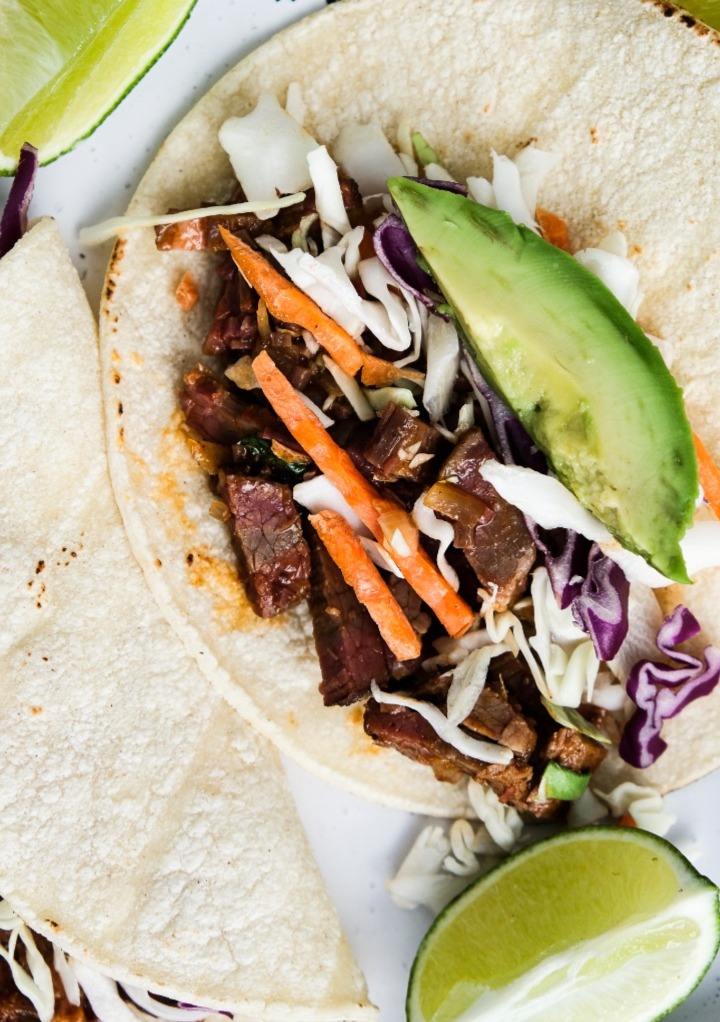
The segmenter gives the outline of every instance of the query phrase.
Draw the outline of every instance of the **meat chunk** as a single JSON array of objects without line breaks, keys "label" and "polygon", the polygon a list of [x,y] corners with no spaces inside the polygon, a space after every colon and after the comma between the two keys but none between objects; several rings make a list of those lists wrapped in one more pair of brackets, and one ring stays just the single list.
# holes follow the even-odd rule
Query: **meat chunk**
[{"label": "meat chunk", "polygon": [[595,771],[605,757],[607,751],[601,744],[573,729],[562,727],[553,733],[544,750],[545,758],[556,762],[561,766],[579,773]]},{"label": "meat chunk", "polygon": [[[220,226],[237,235],[243,231],[253,235],[261,234],[266,225],[266,221],[262,221],[253,212],[230,215],[217,215],[194,218],[176,223],[155,226],[156,246],[160,251],[179,250],[206,251],[223,251],[228,249],[219,231]],[[234,197],[232,201],[244,201]],[[170,213],[178,211],[170,209]]]},{"label": "meat chunk", "polygon": [[521,759],[527,761],[535,748],[537,737],[533,728],[526,718],[512,706],[498,679],[492,679],[486,684],[469,716],[463,723],[466,728],[509,748]]},{"label": "meat chunk", "polygon": [[180,395],[180,405],[186,421],[203,439],[219,444],[230,445],[255,434],[261,433],[276,419],[269,409],[243,402],[229,392],[215,376],[202,366],[198,365],[185,375]]},{"label": "meat chunk", "polygon": [[456,782],[466,775],[490,785],[502,802],[513,804],[524,802],[532,786],[533,771],[531,766],[513,761],[507,765],[489,764],[465,755],[441,739],[429,723],[411,708],[379,703],[371,699],[366,706],[364,721],[365,730],[378,744],[393,748],[412,759],[430,766],[439,780]]},{"label": "meat chunk", "polygon": [[[429,629],[431,622],[431,618],[420,598],[410,586],[405,579],[393,575],[386,578],[389,588],[417,634],[422,637]],[[406,678],[414,673],[419,669],[422,659],[422,655],[414,660],[402,661],[397,660],[390,649],[386,646],[386,660],[389,677],[395,681],[399,681]]]},{"label": "meat chunk", "polygon": [[496,605],[499,611],[506,609],[525,589],[529,572],[535,560],[536,550],[521,512],[504,500],[480,474],[481,464],[494,457],[480,430],[471,430],[465,434],[443,466],[439,478],[449,481],[480,500],[492,513],[474,521],[463,515],[454,524],[455,538],[454,545],[462,550],[483,587],[497,586]]},{"label": "meat chunk", "polygon": [[245,584],[248,598],[256,614],[264,618],[272,617],[297,605],[309,594],[310,553],[302,532],[301,520],[293,501],[290,486],[237,474],[221,474],[219,491],[230,511],[234,546],[238,559],[240,575]]},{"label": "meat chunk", "polygon": [[412,416],[407,408],[390,402],[385,408],[369,443],[363,452],[364,458],[370,463],[378,480],[389,482],[400,479],[405,479],[420,483],[428,482],[434,476],[433,459],[442,441],[440,433],[433,427]]},{"label": "meat chunk", "polygon": [[203,344],[202,349],[205,354],[214,356],[241,355],[252,351],[258,336],[257,309],[257,296],[237,270],[233,264],[224,275],[225,281],[215,308],[213,322]]},{"label": "meat chunk", "polygon": [[321,669],[322,680],[319,686],[325,705],[347,705],[365,696],[369,691],[373,679],[380,685],[387,680],[388,674],[386,656],[389,652],[375,624],[366,610],[359,602],[352,588],[345,582],[339,569],[315,533],[311,532],[309,539],[312,565],[310,599],[315,644]]}]

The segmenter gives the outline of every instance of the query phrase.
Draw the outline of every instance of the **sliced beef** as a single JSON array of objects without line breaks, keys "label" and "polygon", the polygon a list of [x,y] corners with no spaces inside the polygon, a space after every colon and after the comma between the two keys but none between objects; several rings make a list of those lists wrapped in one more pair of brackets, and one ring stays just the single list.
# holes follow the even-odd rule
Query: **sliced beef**
[{"label": "sliced beef", "polygon": [[440,433],[432,426],[415,417],[403,406],[390,402],[385,408],[379,420],[369,443],[362,452],[365,459],[373,468],[376,479],[387,482],[404,479],[423,484],[434,478],[433,459],[442,441]]},{"label": "sliced beef", "polygon": [[535,560],[536,550],[521,513],[501,497],[493,487],[481,477],[480,468],[484,462],[494,457],[480,430],[472,430],[464,435],[443,466],[440,475],[440,480],[447,480],[480,500],[492,513],[475,522],[464,513],[454,522],[455,546],[462,550],[484,588],[494,585],[498,587],[496,602],[498,610],[506,609],[526,588],[528,574]]},{"label": "sliced beef", "polygon": [[319,686],[325,705],[347,705],[363,697],[369,692],[372,680],[383,685],[388,676],[386,656],[389,652],[368,612],[359,602],[352,588],[345,582],[339,569],[314,531],[310,530],[309,541],[312,565],[310,599],[315,644],[321,669],[322,680]]},{"label": "sliced beef", "polygon": [[224,277],[224,284],[215,308],[213,322],[202,346],[203,353],[214,356],[239,356],[251,352],[258,338],[257,308],[257,295],[231,262]]},{"label": "sliced beef", "polygon": [[222,473],[220,477],[219,491],[230,512],[234,547],[237,555],[240,575],[245,584],[248,598],[256,614],[264,618],[272,617],[295,606],[308,595],[310,586],[310,553],[302,532],[301,520],[293,501],[291,487],[276,482],[241,475]]},{"label": "sliced beef", "polygon": [[605,757],[607,751],[601,744],[573,729],[562,727],[554,732],[544,749],[543,754],[546,759],[555,761],[561,766],[579,773],[592,772],[598,767]]},{"label": "sliced beef", "polygon": [[262,433],[277,420],[269,409],[247,403],[234,396],[214,375],[199,364],[185,375],[180,395],[180,405],[187,423],[204,439],[219,444],[229,445],[256,434]]},{"label": "sliced beef", "polygon": [[[385,578],[391,591],[416,633],[421,637],[428,631],[432,620],[420,598],[410,586],[405,579],[392,575]],[[389,678],[396,682],[408,677],[418,671],[423,658],[422,654],[414,660],[398,661],[390,649],[386,646],[386,660]]]},{"label": "sliced beef", "polygon": [[[222,227],[235,234],[246,233],[254,236],[267,230],[267,221],[260,220],[254,213],[243,213],[231,215],[219,215],[195,218],[176,223],[155,226],[156,244],[158,250],[228,251],[218,228]],[[232,203],[244,200],[233,198]],[[171,208],[170,213],[178,211]]]},{"label": "sliced beef", "polygon": [[537,737],[534,729],[525,717],[512,706],[498,679],[489,679],[469,716],[463,723],[466,728],[509,748],[522,760],[527,761],[535,748]]},{"label": "sliced beef", "polygon": [[488,764],[461,753],[439,737],[430,724],[410,708],[378,703],[371,699],[366,706],[364,721],[365,730],[378,744],[395,749],[412,759],[430,766],[439,780],[452,782],[459,781],[464,775],[489,784],[502,802],[513,804],[524,802],[532,786],[533,771],[531,766],[513,761],[509,765]]}]

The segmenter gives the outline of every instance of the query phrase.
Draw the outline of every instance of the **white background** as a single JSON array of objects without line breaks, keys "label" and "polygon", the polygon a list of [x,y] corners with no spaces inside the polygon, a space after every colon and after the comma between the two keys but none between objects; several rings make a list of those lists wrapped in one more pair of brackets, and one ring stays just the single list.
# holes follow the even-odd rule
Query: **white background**
[{"label": "white background", "polygon": [[[80,251],[76,241],[77,228],[123,212],[150,159],[172,127],[217,79],[243,56],[283,26],[324,5],[322,0],[201,0],[173,45],[125,100],[88,140],[40,172],[31,213],[55,215],[85,284],[92,307],[95,311],[110,246]],[[431,916],[422,911],[407,913],[394,908],[384,887],[386,879],[393,874],[424,820],[367,803],[317,781],[292,764],[287,764],[289,779],[314,850],[347,933],[368,980],[371,996],[381,1009],[381,1022],[401,1022],[408,969]],[[670,797],[667,802],[679,819],[669,837],[680,845],[700,870],[720,882],[720,773]],[[720,962],[716,964],[694,995],[670,1017],[676,1022],[713,1022],[720,1018]],[[8,193],[9,180],[0,178],[0,203]],[[52,301],[52,282],[48,283],[48,301]]]}]

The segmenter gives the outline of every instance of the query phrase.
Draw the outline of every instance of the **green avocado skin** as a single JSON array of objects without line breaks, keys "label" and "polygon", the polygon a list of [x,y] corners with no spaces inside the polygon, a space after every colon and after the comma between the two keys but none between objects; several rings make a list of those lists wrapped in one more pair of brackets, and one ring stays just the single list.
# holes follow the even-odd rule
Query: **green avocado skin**
[{"label": "green avocado skin", "polygon": [[388,183],[393,199],[452,311],[470,353],[490,384],[500,394],[547,457],[555,473],[585,507],[595,514],[623,546],[637,553],[667,577],[679,582],[689,582],[679,542],[693,518],[699,482],[692,435],[680,391],[655,347],[605,285],[570,256],[498,210],[489,209],[460,194],[424,185],[406,178],[392,178]]}]

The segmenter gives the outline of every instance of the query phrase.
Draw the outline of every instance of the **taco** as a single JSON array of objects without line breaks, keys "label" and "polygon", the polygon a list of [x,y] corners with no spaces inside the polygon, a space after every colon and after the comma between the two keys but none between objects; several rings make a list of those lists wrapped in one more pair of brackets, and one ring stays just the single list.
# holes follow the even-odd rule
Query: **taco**
[{"label": "taco", "polygon": [[43,218],[0,261],[0,332],[5,368],[0,386],[3,441],[0,460],[3,475],[1,600],[3,605],[0,718],[2,846],[0,852],[0,992],[4,1017],[193,1020],[224,1015],[241,1019],[359,1019],[376,1017],[304,838],[276,753],[215,695],[158,611],[127,543],[111,490],[104,450],[95,327],[82,287],[53,220]]},{"label": "taco", "polygon": [[[454,315],[414,256],[402,264],[406,242],[377,241],[379,222],[404,230],[381,196],[389,174],[444,178],[455,192],[469,179],[483,206],[503,206],[496,166],[510,167],[533,229],[594,263],[617,260],[640,279],[639,322],[661,345],[684,392],[687,415],[711,452],[720,450],[720,426],[708,377],[713,363],[715,259],[712,225],[718,127],[715,119],[717,38],[671,5],[622,0],[596,6],[517,0],[454,3],[346,0],[272,39],[226,76],[175,129],[146,174],[128,212],[137,216],[302,191],[306,198],[271,218],[266,211],[189,220],[184,228],[127,230],[115,246],[100,317],[110,470],[131,543],[160,606],[216,688],[263,734],[305,766],[359,794],[407,809],[452,816],[463,807],[465,775],[488,782],[502,799],[539,815],[559,809],[540,787],[548,763],[584,776],[603,759],[602,745],[617,742],[624,715],[636,715],[635,762],[658,760],[639,776],[668,790],[717,767],[717,656],[706,645],[719,637],[711,613],[718,573],[705,569],[680,598],[704,623],[697,657],[682,664],[689,691],[704,696],[648,735],[621,689],[601,664],[611,661],[624,682],[641,659],[663,664],[652,691],[663,689],[675,646],[695,629],[684,609],[666,623],[647,581],[619,582],[590,609],[575,600],[573,585],[593,589],[618,572],[601,550],[553,549],[550,537],[528,536],[527,509],[469,478],[486,459],[508,412],[468,365],[453,387],[433,386],[445,418],[428,409],[427,327],[413,332],[412,317],[431,324],[450,363],[460,355],[447,338]],[[321,461],[291,426],[294,391],[305,389],[316,409],[338,419],[329,432],[378,494],[386,486],[376,549],[354,536],[339,540],[340,576],[312,535],[319,521],[301,526],[285,496],[294,476],[316,476]],[[551,590],[566,606],[549,646],[582,661],[595,622],[622,606],[609,647],[591,643],[603,683],[568,695],[527,674],[533,647],[541,660],[537,604]],[[377,632],[336,628],[357,617],[350,577],[365,574],[367,549],[401,579],[385,573],[378,617],[401,610],[421,646],[378,647]],[[307,583],[311,555],[299,549],[303,534],[313,549],[310,610],[290,592],[279,616],[263,617],[263,579],[254,577],[257,536],[277,523],[290,552],[268,585],[287,593],[278,575]],[[273,134],[289,110],[304,121],[299,144],[316,155],[311,177],[275,176]],[[508,525],[516,570],[477,568],[467,539],[484,517]],[[452,679],[464,693],[485,694],[482,711],[447,728],[446,700]],[[492,641],[494,616],[510,611],[515,617],[509,660],[480,653]],[[449,612],[448,636],[438,635],[430,589],[407,591],[411,573],[429,573]],[[340,264],[355,279],[362,260],[374,265],[342,305],[326,275]],[[681,516],[686,526],[697,492],[695,455],[686,457],[690,429],[680,410],[687,475]],[[306,320],[297,303],[272,305],[291,277],[301,290],[304,272],[314,304]],[[470,768],[467,739],[493,739],[495,758]],[[432,488],[435,513],[408,527],[408,510]],[[271,479],[264,499],[244,505],[246,477]],[[456,572],[459,596],[430,543],[417,532],[433,533]],[[338,374],[347,335],[355,339],[360,361]],[[278,366],[292,414],[270,396]],[[405,341],[393,333],[393,309],[406,302]],[[237,121],[257,110],[255,128],[233,144]],[[529,613],[525,600],[532,576],[546,593]],[[385,319],[357,306],[377,295],[385,296]],[[612,775],[634,772],[612,752],[602,768]],[[346,692],[355,667],[375,658],[357,689]],[[237,523],[247,512],[256,536],[248,541]],[[553,561],[564,565],[566,594],[550,570]],[[324,536],[346,528],[331,513]],[[188,280],[199,297],[192,307],[183,298]],[[564,643],[557,637],[566,625],[581,628]],[[413,339],[421,333],[423,351],[413,363]],[[352,231],[358,229],[353,270],[349,270]],[[240,277],[222,249],[235,249]],[[418,698],[431,707],[418,724]],[[413,437],[398,456],[397,435]],[[313,512],[332,509],[326,493]],[[639,304],[637,281],[625,303]],[[318,687],[337,704],[325,709]],[[482,398],[492,415],[481,426]],[[679,597],[663,591],[672,611]],[[677,387],[664,383],[679,408]]]}]

